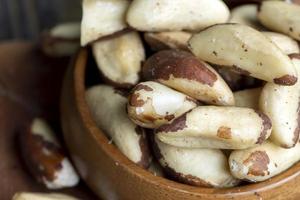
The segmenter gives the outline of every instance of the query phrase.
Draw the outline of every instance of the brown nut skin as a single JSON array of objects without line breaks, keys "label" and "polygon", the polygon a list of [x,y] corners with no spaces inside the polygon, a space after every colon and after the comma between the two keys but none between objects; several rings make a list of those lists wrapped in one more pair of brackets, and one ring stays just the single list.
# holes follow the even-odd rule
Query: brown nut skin
[{"label": "brown nut skin", "polygon": [[154,80],[159,82],[174,89],[184,93],[198,100],[208,103],[218,105],[234,105],[234,100],[232,92],[228,86],[215,70],[206,63],[198,59],[188,52],[177,50],[163,50],[153,55],[147,59],[142,69],[143,78],[146,80]]},{"label": "brown nut skin", "polygon": [[233,178],[229,172],[228,165],[226,157],[221,150],[213,149],[198,149],[180,148],[170,145],[161,142],[157,137],[153,137],[153,150],[156,157],[159,162],[163,168],[164,172],[171,178],[179,182],[195,186],[205,187],[209,187],[226,188],[235,186],[239,184],[239,180]]},{"label": "brown nut skin", "polygon": [[258,182],[266,180],[286,170],[294,164],[300,160],[300,156],[299,152],[300,150],[300,146],[299,141],[294,148],[286,149],[279,146],[269,141],[267,141],[261,145],[253,147],[248,149],[242,150],[236,150],[232,152],[229,158],[229,164],[232,175],[236,178],[251,182]]},{"label": "brown nut skin", "polygon": [[22,157],[28,169],[38,182],[43,183],[47,188],[52,189],[58,189],[62,188],[75,186],[79,182],[79,178],[75,171],[70,162],[64,153],[60,145],[57,141],[53,133],[46,123],[46,122],[40,119],[34,119],[30,127],[27,128],[25,132],[21,133],[19,136],[19,143]]},{"label": "brown nut skin", "polygon": [[148,81],[146,82],[142,82],[136,85],[131,92],[131,94],[128,99],[127,109],[128,115],[133,122],[143,127],[148,128],[157,128],[162,125],[169,123],[181,115],[197,106],[197,101],[190,97],[174,90],[157,82]]},{"label": "brown nut skin", "polygon": [[300,0],[287,0],[285,1],[289,2],[300,5]]}]

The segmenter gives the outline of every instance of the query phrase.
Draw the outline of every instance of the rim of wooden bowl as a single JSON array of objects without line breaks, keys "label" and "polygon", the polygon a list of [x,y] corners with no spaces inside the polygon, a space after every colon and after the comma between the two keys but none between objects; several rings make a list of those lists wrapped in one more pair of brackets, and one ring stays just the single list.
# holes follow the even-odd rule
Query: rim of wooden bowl
[{"label": "rim of wooden bowl", "polygon": [[300,174],[300,164],[299,162],[284,172],[274,177],[263,182],[250,184],[231,188],[220,189],[216,188],[208,188],[192,186],[180,183],[161,177],[156,176],[135,164],[120,152],[114,145],[110,145],[108,139],[98,127],[93,119],[84,96],[86,88],[85,85],[86,72],[88,56],[88,52],[86,48],[82,48],[74,59],[74,72],[73,77],[75,88],[75,101],[79,111],[80,117],[81,117],[85,127],[96,141],[99,147],[109,156],[129,173],[140,178],[150,184],[161,187],[169,191],[176,190],[191,195],[208,194],[206,195],[212,194],[216,197],[224,197],[228,195],[249,195],[254,193],[252,192],[263,192],[275,188],[292,180]]}]

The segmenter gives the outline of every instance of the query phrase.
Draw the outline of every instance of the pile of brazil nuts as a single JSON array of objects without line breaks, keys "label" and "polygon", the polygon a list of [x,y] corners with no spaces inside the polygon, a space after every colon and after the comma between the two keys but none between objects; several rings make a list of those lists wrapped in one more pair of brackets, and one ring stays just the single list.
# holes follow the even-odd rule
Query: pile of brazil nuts
[{"label": "pile of brazil nuts", "polygon": [[262,1],[258,4],[245,4],[229,9],[236,1],[207,0],[131,0],[83,0],[83,15],[81,27],[81,46],[90,46],[103,83],[87,88],[86,99],[95,122],[107,136],[109,142],[117,146],[122,153],[135,163],[159,176],[163,176],[179,182],[196,186],[221,188],[238,186],[242,181],[253,182],[264,181],[286,170],[300,160],[299,134],[300,130],[300,83],[298,79],[300,71],[299,43],[300,39],[300,8],[299,1]]}]

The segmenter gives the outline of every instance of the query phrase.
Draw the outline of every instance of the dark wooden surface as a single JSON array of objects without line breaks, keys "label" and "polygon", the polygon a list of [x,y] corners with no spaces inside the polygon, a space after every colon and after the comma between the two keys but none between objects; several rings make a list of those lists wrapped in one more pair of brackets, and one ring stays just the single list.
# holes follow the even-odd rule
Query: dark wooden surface
[{"label": "dark wooden surface", "polygon": [[[59,111],[58,106],[62,80],[64,72],[70,59],[51,59],[43,56],[32,43],[15,42],[13,43],[0,43],[0,156],[1,160],[0,165],[0,200],[10,200],[12,196],[15,192],[25,191],[48,192],[45,188],[34,181],[24,168],[19,156],[17,145],[15,139],[17,134],[22,134],[23,129],[33,117],[41,116],[46,118],[56,128],[56,132],[61,136],[59,124]],[[85,200],[94,200],[96,199],[82,182],[79,188],[60,190],[54,192],[65,192],[81,198]]]}]

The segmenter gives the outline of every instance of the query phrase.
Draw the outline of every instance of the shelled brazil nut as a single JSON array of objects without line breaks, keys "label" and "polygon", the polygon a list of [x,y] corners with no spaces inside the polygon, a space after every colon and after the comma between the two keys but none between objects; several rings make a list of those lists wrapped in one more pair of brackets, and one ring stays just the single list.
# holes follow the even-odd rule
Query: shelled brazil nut
[{"label": "shelled brazil nut", "polygon": [[110,86],[104,85],[99,85],[91,88],[87,90],[86,95],[86,99],[88,104],[90,108],[91,113],[98,126],[103,130],[112,141],[120,150],[128,158],[142,167],[147,168],[150,163],[150,153],[148,147],[147,141],[144,130],[136,125],[131,121],[127,115],[126,110],[127,97],[123,96],[119,91]]},{"label": "shelled brazil nut", "polygon": [[259,100],[261,93],[262,89],[260,86],[259,88],[255,88],[242,90],[234,92],[234,96],[236,104],[235,105],[235,106],[240,107],[244,107],[251,108],[257,110],[259,109]]},{"label": "shelled brazil nut", "polygon": [[166,173],[174,179],[180,182],[189,184],[190,185],[208,187],[217,187],[222,188],[231,187],[237,185],[240,181],[236,179],[230,174],[226,157],[221,150],[213,149],[198,149],[180,148],[170,145],[166,144],[162,142],[158,139],[154,137],[154,142],[153,146],[155,155],[159,161],[163,168]]},{"label": "shelled brazil nut", "polygon": [[160,50],[169,49],[175,49],[188,50],[188,41],[192,35],[191,33],[183,31],[174,31],[172,32],[146,32],[144,35],[145,41],[148,43],[152,50],[156,51]]},{"label": "shelled brazil nut", "polygon": [[261,32],[270,39],[274,43],[286,54],[299,53],[299,44],[293,39],[286,35],[274,32],[268,32],[264,31],[266,32]]},{"label": "shelled brazil nut", "polygon": [[[286,87],[271,83],[267,83],[263,88],[260,99],[260,106],[261,110],[269,116],[272,122],[273,126],[272,133],[270,139],[276,144],[282,147],[286,148],[290,148],[294,146],[298,141],[300,129],[300,84],[298,83],[292,86]],[[292,54],[293,55],[290,56],[300,75],[300,54]]]},{"label": "shelled brazil nut", "polygon": [[248,148],[257,144],[262,144],[270,135],[272,128],[271,120],[264,114],[249,108],[229,107],[205,106],[200,106],[196,108],[176,119],[171,123],[162,126],[155,130],[155,133],[160,141],[172,145],[179,147],[192,148],[204,148],[227,149],[243,149]]},{"label": "shelled brazil nut", "polygon": [[150,1],[140,0],[133,0],[128,10],[127,15],[127,21],[130,26],[140,31],[150,31],[154,32],[167,31],[180,31],[184,30],[189,31],[198,31],[208,26],[218,23],[223,23],[227,21],[230,14],[229,10],[223,1],[219,0],[191,0],[187,1],[175,0],[154,0]]},{"label": "shelled brazil nut", "polygon": [[38,182],[42,183],[49,189],[58,189],[76,186],[79,182],[79,178],[70,161],[62,150],[61,146],[56,138],[54,133],[49,126],[46,121],[40,118],[35,118],[32,122],[30,126],[24,132],[19,135],[19,141],[22,157],[28,169]]},{"label": "shelled brazil nut", "polygon": [[33,193],[25,192],[21,192],[16,194],[15,194],[12,199],[13,200],[79,200],[79,199],[68,195],[55,193],[48,193],[50,194],[42,193]]},{"label": "shelled brazil nut", "polygon": [[231,16],[229,22],[230,23],[237,23],[246,25],[251,27],[257,30],[265,30],[265,29],[260,23],[257,18],[257,7],[259,6],[252,4],[246,4],[237,7],[231,10]]},{"label": "shelled brazil nut", "polygon": [[129,98],[127,108],[129,117],[137,124],[143,127],[148,128],[156,128],[162,125],[170,122],[181,115],[188,111],[197,106],[196,100],[192,98],[174,90],[156,82],[147,81],[149,82],[142,82],[136,85],[134,89],[133,89]]},{"label": "shelled brazil nut", "polygon": [[139,74],[141,70],[141,64],[145,58],[145,51],[140,37],[138,33],[134,31],[127,31],[114,36],[97,41],[92,44],[92,51],[98,67],[100,71],[106,80],[119,87],[123,87],[127,88],[132,86],[136,84],[139,80]]},{"label": "shelled brazil nut", "polygon": [[209,27],[194,35],[189,41],[190,49],[198,58],[208,62],[222,66],[231,68],[242,74],[248,75],[260,79],[282,85],[294,85],[297,81],[297,73],[290,59],[273,43],[260,32],[250,27],[239,24],[220,24]]},{"label": "shelled brazil nut", "polygon": [[59,24],[55,26],[50,30],[42,34],[41,43],[41,48],[44,54],[48,56],[56,57],[71,56],[79,49],[80,45],[80,24],[76,22],[72,22],[74,23],[65,23]]},{"label": "shelled brazil nut", "polygon": [[258,15],[259,21],[265,26],[271,30],[283,33],[299,41],[300,41],[300,5],[287,3],[288,2],[272,1],[265,1],[260,5]]},{"label": "shelled brazil nut", "polygon": [[157,53],[148,58],[142,68],[142,72],[144,80],[154,80],[188,95],[198,100],[208,103],[218,105],[234,105],[234,100],[232,92],[228,86],[218,73],[210,66],[206,63],[198,59],[191,54],[185,51],[175,50],[165,50]]},{"label": "shelled brazil nut", "polygon": [[294,148],[287,149],[279,146],[269,141],[268,141],[262,145],[243,150],[237,150],[232,152],[229,159],[229,163],[232,175],[239,179],[246,180],[252,182],[257,182],[266,180],[282,172],[300,160],[300,145],[298,141]]},{"label": "shelled brazil nut", "polygon": [[130,2],[129,0],[83,0],[82,5],[83,14],[82,18],[81,29],[81,45],[84,46],[100,38],[114,33],[122,30],[127,27],[125,19],[126,12]]}]

